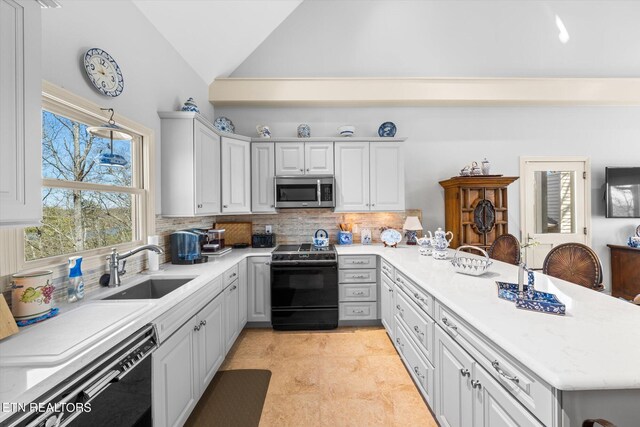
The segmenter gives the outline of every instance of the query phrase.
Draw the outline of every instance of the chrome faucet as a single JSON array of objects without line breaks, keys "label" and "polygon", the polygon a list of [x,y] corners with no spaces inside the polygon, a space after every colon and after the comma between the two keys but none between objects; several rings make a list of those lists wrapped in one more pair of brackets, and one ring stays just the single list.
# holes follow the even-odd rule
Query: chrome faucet
[{"label": "chrome faucet", "polygon": [[[126,273],[125,267],[127,258],[135,254],[144,250],[151,250],[159,254],[163,254],[164,250],[156,245],[151,244],[147,245],[144,245],[129,251],[122,254],[118,254],[116,249],[112,248],[111,254],[106,258],[109,263],[109,278],[108,287],[117,287],[121,285],[120,276]],[[120,262],[122,259],[122,269],[120,269]]]}]

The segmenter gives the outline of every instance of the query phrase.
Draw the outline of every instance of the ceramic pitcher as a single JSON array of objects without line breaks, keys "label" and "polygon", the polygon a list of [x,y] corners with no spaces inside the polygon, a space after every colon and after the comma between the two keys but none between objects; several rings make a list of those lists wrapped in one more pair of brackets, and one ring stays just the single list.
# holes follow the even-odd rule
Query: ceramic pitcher
[{"label": "ceramic pitcher", "polygon": [[421,255],[428,256],[432,255],[433,247],[433,237],[431,231],[425,231],[429,235],[425,234],[422,238],[417,239],[417,242],[420,247],[419,252]]},{"label": "ceramic pitcher", "polygon": [[450,231],[445,232],[440,227],[434,232],[433,243],[434,249],[433,254],[433,258],[443,260],[447,258],[447,249],[453,237],[453,233]]}]

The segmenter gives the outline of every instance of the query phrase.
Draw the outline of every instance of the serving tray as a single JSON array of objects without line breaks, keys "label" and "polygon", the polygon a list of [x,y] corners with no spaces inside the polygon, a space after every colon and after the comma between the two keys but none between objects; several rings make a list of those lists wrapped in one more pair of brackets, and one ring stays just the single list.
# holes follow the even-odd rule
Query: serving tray
[{"label": "serving tray", "polygon": [[497,281],[498,291],[498,297],[507,300],[515,302],[516,308],[558,315],[566,315],[566,306],[558,300],[554,294],[534,290],[530,293],[528,285],[524,285],[524,292],[520,296],[517,284]]}]

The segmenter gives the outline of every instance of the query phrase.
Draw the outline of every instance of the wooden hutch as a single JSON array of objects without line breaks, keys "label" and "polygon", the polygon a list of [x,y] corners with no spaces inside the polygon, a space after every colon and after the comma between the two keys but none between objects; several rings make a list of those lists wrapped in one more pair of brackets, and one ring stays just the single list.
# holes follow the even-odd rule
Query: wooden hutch
[{"label": "wooden hutch", "polygon": [[455,248],[464,245],[472,245],[487,250],[498,236],[508,233],[508,216],[507,187],[519,177],[487,176],[458,176],[439,182],[445,191],[445,225],[446,231],[452,231],[453,235],[450,247]]}]

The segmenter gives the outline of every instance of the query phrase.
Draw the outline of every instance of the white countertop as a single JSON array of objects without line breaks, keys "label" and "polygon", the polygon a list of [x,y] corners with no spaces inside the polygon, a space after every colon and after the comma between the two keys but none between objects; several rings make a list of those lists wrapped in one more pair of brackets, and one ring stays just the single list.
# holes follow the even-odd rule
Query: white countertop
[{"label": "white countertop", "polygon": [[495,261],[489,272],[477,277],[455,273],[449,261],[440,261],[420,255],[416,246],[393,247],[349,245],[336,247],[340,255],[361,254],[374,254],[382,257],[484,335],[552,386],[561,390],[625,389],[640,388],[640,307],[612,297],[571,283],[536,273],[535,289],[554,293],[566,307],[567,315],[560,316],[517,309],[513,303],[497,297],[496,280],[517,283],[517,267]]},{"label": "white countertop", "polygon": [[[380,255],[480,332],[555,388],[563,390],[618,389],[640,388],[640,307],[570,283],[536,274],[536,287],[556,294],[567,307],[567,316],[558,316],[516,309],[513,303],[497,298],[495,280],[516,281],[516,266],[495,262],[490,272],[478,278],[454,273],[450,263],[419,255],[417,247],[386,248],[375,245],[337,246],[339,255],[360,254]],[[103,313],[106,304],[116,307],[123,301],[103,301],[99,299],[136,284],[150,276],[143,274],[123,278],[123,286],[116,289],[105,288],[93,293],[81,303],[60,305],[61,313],[58,317],[22,330],[0,343],[0,355],[6,355],[5,363],[0,356],[0,402],[29,403],[62,380],[87,365],[120,341],[169,310],[245,257],[269,255],[272,249],[245,249],[232,252],[205,264],[186,266],[166,264],[158,274],[197,278],[160,299],[127,301],[131,309],[122,311],[116,328],[112,327],[115,319]],[[79,318],[80,308],[91,317],[92,329],[101,331],[88,337],[80,333],[69,333],[76,328],[82,328]],[[32,337],[41,339],[30,343],[29,352],[14,349],[25,345]],[[41,346],[45,335],[48,343],[56,342],[54,349]],[[21,365],[14,358],[25,356],[25,363]],[[7,417],[10,413],[0,413],[0,420]]]},{"label": "white countertop", "polygon": [[[182,265],[162,264],[162,271],[152,275],[144,274],[123,277],[123,285],[118,288],[103,288],[90,294],[80,302],[71,304],[59,303],[60,314],[52,319],[21,329],[19,333],[0,341],[0,403],[30,403],[60,382],[86,366],[121,341],[175,306],[187,297],[207,285],[210,281],[248,256],[269,256],[273,248],[234,250],[220,257],[211,257],[208,263],[193,265]],[[156,275],[160,276],[191,277],[196,278],[162,298],[151,300],[119,300],[105,301],[100,299],[124,290]],[[0,422],[10,416],[10,412],[0,412]],[[24,358],[23,364],[18,361],[20,357]],[[85,332],[90,329],[91,335]]]}]

